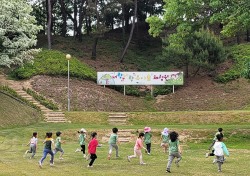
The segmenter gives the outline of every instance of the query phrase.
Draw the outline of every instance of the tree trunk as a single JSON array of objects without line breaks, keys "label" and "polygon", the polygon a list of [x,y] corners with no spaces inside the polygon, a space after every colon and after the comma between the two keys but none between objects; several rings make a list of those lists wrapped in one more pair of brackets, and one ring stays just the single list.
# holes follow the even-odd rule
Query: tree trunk
[{"label": "tree trunk", "polygon": [[125,48],[124,49],[124,50],[121,57],[120,62],[121,63],[123,63],[124,59],[124,57],[131,41],[133,34],[135,26],[135,22],[137,15],[137,0],[134,0],[134,16],[133,20],[132,29],[131,29],[129,38]]},{"label": "tree trunk", "polygon": [[82,27],[84,16],[83,6],[85,1],[86,0],[81,0],[81,2],[79,8],[79,15],[78,28],[77,33],[78,39],[81,43],[82,41]]},{"label": "tree trunk", "polygon": [[66,12],[64,0],[59,0],[60,3],[60,7],[62,15],[63,22],[62,25],[62,29],[61,36],[65,37],[67,32],[67,13]]},{"label": "tree trunk", "polygon": [[125,45],[125,24],[124,26],[125,20],[125,8],[124,10],[125,6],[124,8],[125,4],[123,2],[122,7],[122,40],[123,38],[122,42],[122,46],[124,49]]},{"label": "tree trunk", "polygon": [[74,37],[76,37],[77,31],[77,0],[74,0],[74,6],[73,4],[74,10],[74,22],[73,20],[74,24],[74,32],[73,33]]},{"label": "tree trunk", "polygon": [[92,50],[92,54],[91,58],[95,60],[96,58],[97,52],[96,51],[98,40],[100,38],[96,37],[95,38]]},{"label": "tree trunk", "polygon": [[48,49],[51,49],[51,16],[52,18],[51,4],[50,0],[47,1],[48,9],[48,14],[47,12],[48,16],[47,31],[48,46]]},{"label": "tree trunk", "polygon": [[127,32],[128,34],[129,30],[129,22],[130,16],[129,12],[130,10],[130,6],[129,6],[125,4],[124,5],[124,13],[125,27],[125,32]]},{"label": "tree trunk", "polygon": [[[95,38],[92,50],[92,57],[90,58],[95,59],[96,59],[97,56],[96,51],[98,41],[99,37],[98,35],[100,34],[97,34],[97,36]],[[100,28],[99,25],[100,17],[99,16],[98,9],[97,4],[98,6],[98,0],[95,0],[95,9],[97,20],[96,25],[97,25],[96,29],[98,33]]]}]

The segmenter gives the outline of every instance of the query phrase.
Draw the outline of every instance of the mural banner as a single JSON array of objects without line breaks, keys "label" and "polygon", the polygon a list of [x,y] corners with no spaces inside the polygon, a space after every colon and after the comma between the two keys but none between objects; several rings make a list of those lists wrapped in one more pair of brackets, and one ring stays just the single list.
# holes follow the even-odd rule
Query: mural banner
[{"label": "mural banner", "polygon": [[100,85],[183,85],[183,72],[97,72],[97,84]]}]

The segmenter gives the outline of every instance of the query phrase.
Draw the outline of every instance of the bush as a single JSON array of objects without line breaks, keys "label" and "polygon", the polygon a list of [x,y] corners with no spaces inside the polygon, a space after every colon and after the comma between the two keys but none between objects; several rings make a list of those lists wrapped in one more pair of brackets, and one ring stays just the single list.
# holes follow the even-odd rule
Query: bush
[{"label": "bush", "polygon": [[29,89],[24,89],[24,91],[25,91],[30,95],[36,100],[38,101],[43,105],[49,109],[53,110],[57,110],[59,109],[57,105],[52,102],[51,100],[47,100],[46,98],[41,95],[38,94],[32,90],[28,88]]},{"label": "bush", "polygon": [[215,78],[215,81],[222,83],[226,83],[230,81],[235,80],[241,77],[243,77],[249,79],[250,67],[249,69],[250,57],[250,45],[248,44],[242,44],[240,45],[236,45],[232,47],[229,48],[229,51],[231,56],[234,63],[234,66],[230,69],[224,73],[219,75]]},{"label": "bush", "polygon": [[[11,76],[18,79],[27,79],[33,77],[31,76],[40,75],[56,75],[67,76],[68,72],[68,67],[67,60],[64,53],[58,51],[48,50],[42,50],[40,53],[35,56],[34,63],[28,63],[23,65],[23,66],[16,69],[12,72],[11,71]],[[73,57],[70,61],[70,76],[73,77],[89,80],[96,80],[96,72],[92,69],[75,58]]]}]

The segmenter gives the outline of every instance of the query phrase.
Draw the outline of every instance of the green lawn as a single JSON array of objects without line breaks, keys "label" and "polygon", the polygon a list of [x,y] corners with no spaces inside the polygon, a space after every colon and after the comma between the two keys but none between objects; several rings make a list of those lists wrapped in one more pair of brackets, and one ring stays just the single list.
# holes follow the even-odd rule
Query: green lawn
[{"label": "green lawn", "polygon": [[[134,142],[126,144],[120,144],[119,148],[120,154],[120,159],[111,158],[111,160],[107,160],[108,144],[102,142],[102,138],[113,126],[100,124],[94,125],[87,125],[83,123],[61,124],[55,124],[37,123],[39,124],[24,127],[5,129],[0,129],[0,150],[1,154],[0,161],[0,175],[8,176],[17,175],[78,175],[118,175],[122,176],[133,175],[166,175],[167,154],[164,154],[160,146],[159,132],[163,129],[164,125],[152,125],[153,135],[152,156],[149,156],[143,153],[143,160],[148,164],[143,166],[139,165],[139,158],[134,159],[129,163],[126,158],[127,155],[133,154],[133,148]],[[182,141],[183,149],[183,158],[178,169],[174,164],[171,166],[172,175],[249,175],[250,170],[249,165],[250,156],[249,141],[250,143],[249,130],[249,125],[221,125],[225,130],[225,142],[230,152],[230,156],[222,166],[222,173],[217,173],[217,166],[212,164],[213,158],[205,158],[205,154],[210,143],[213,132],[216,132],[218,125],[187,125],[167,125],[170,129],[178,131],[181,135],[187,133],[188,138]],[[95,131],[99,134],[98,139],[104,146],[97,148],[97,159],[94,164],[94,168],[87,168],[88,162],[84,160],[81,153],[75,153],[75,149],[79,146],[77,140],[78,135],[76,131],[83,127],[89,132]],[[42,170],[38,166],[38,162],[42,155],[43,146],[42,142],[46,131],[51,131],[54,133],[59,130],[63,132],[62,137],[66,142],[62,146],[65,151],[64,160],[59,160],[59,153],[55,157],[55,167],[49,167],[49,157],[45,159]],[[37,154],[33,160],[23,156],[24,152],[28,149],[27,144],[33,131],[37,131],[39,142]],[[145,127],[138,124],[138,126],[124,126],[123,128],[139,130]]]}]

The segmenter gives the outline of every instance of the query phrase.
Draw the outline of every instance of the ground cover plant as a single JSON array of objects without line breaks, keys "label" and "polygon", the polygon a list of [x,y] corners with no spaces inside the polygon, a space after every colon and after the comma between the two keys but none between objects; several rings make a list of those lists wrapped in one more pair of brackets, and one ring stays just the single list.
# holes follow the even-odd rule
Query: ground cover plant
[{"label": "ground cover plant", "polygon": [[[133,138],[131,142],[127,143],[119,144],[120,158],[115,159],[114,152],[110,160],[107,159],[108,149],[108,143],[103,139],[111,133],[112,126],[106,123],[106,113],[89,112],[89,113],[71,112],[66,114],[68,118],[73,119],[72,123],[58,124],[46,123],[42,122],[24,127],[19,127],[4,129],[0,129],[0,149],[1,153],[0,164],[0,175],[46,175],[50,174],[57,175],[119,175],[123,176],[128,175],[166,175],[167,154],[164,154],[160,144],[160,133],[164,127],[177,131],[180,135],[180,139],[183,150],[182,160],[178,169],[173,162],[171,169],[172,175],[217,175],[217,166],[212,164],[213,158],[205,158],[205,154],[214,134],[217,130],[218,126],[224,128],[225,141],[230,153],[222,167],[222,173],[219,175],[248,175],[250,170],[247,166],[250,156],[250,151],[248,147],[250,140],[249,134],[250,130],[249,122],[239,123],[231,118],[232,122],[225,120],[221,124],[211,123],[179,123],[177,122],[170,124],[165,121],[159,120],[160,124],[151,125],[153,135],[152,148],[152,152],[150,156],[143,153],[143,159],[148,165],[139,165],[139,158],[134,159],[129,163],[126,158],[127,156],[133,154],[133,148],[135,139],[138,133],[143,130],[144,126],[148,125],[146,121],[152,114],[143,113],[142,116],[145,116],[144,122],[138,123],[140,118],[133,116],[136,120],[137,125],[116,126],[120,129],[128,129],[132,130]],[[42,142],[47,131],[52,131],[55,139],[55,131],[62,131],[62,139],[66,141],[62,146],[65,151],[64,159],[59,161],[59,154],[55,155],[54,167],[49,167],[49,156],[45,159],[42,170],[38,166],[38,161],[42,156],[43,145]],[[77,139],[78,134],[77,131],[84,127],[88,131],[88,139],[91,132],[96,131],[98,134],[98,139],[102,146],[97,149],[97,159],[94,164],[94,168],[87,168],[88,163],[83,157],[81,153],[74,153],[79,146]],[[28,148],[27,144],[34,130],[38,132],[38,150],[34,159],[30,159],[23,154]],[[180,112],[173,117],[177,119]],[[248,119],[240,115],[238,116],[242,119]],[[207,117],[200,118],[205,122]],[[197,115],[201,112],[193,113]]]}]

